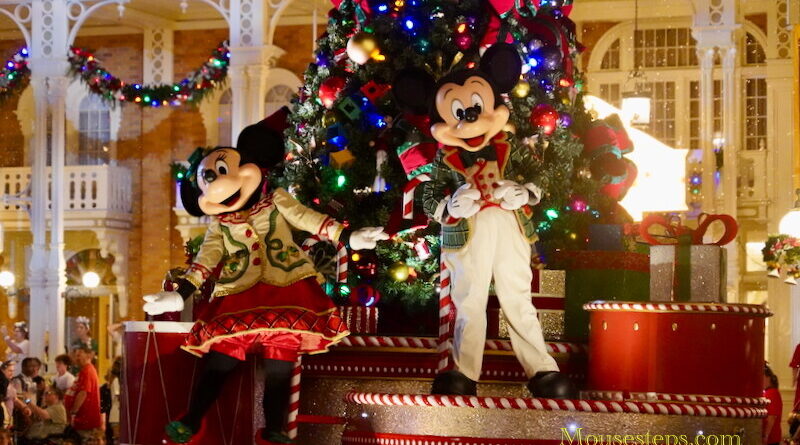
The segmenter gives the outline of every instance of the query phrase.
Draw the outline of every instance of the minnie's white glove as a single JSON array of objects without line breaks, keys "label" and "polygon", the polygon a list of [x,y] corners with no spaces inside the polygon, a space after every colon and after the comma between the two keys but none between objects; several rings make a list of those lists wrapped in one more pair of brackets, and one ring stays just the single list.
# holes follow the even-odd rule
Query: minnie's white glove
[{"label": "minnie's white glove", "polygon": [[364,227],[366,228],[359,229],[351,233],[349,240],[350,247],[354,250],[373,249],[376,247],[376,242],[389,239],[389,235],[384,232],[382,227]]},{"label": "minnie's white glove", "polygon": [[542,189],[536,185],[532,183],[527,183],[523,185],[530,193],[529,199],[527,204],[532,206],[536,205],[540,202],[543,195]]},{"label": "minnie's white glove", "polygon": [[506,180],[498,181],[498,187],[494,190],[493,195],[494,199],[500,201],[501,208],[508,210],[514,210],[518,209],[524,205],[528,204],[529,198],[529,190],[525,187],[515,182]]},{"label": "minnie's white glove", "polygon": [[481,199],[481,194],[479,190],[472,188],[471,184],[467,183],[458,188],[447,203],[447,208],[449,215],[455,218],[467,218],[472,216],[480,210],[480,206],[477,201]]},{"label": "minnie's white glove", "polygon": [[183,310],[184,306],[184,299],[178,292],[167,292],[165,291],[154,294],[145,295],[143,298],[146,302],[143,308],[146,313],[150,315],[159,315],[168,312],[178,312]]}]

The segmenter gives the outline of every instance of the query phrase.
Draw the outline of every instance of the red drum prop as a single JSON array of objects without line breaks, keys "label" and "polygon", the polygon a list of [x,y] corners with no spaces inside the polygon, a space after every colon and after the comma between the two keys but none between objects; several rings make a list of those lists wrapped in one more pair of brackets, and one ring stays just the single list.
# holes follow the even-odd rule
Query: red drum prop
[{"label": "red drum prop", "polygon": [[740,304],[699,304],[612,302],[596,301],[583,306],[590,314],[588,390],[607,391],[721,395],[748,397],[760,397],[763,389],[765,319],[772,314],[765,306]]},{"label": "red drum prop", "polygon": [[[179,348],[193,324],[173,322],[125,322],[120,420],[120,443],[124,445],[161,445],[165,425],[185,413],[189,405],[192,387],[199,376],[201,361]],[[235,445],[252,443],[255,429],[253,415],[256,395],[255,378],[256,368],[251,361],[239,366],[223,389],[221,397],[211,408],[205,419],[206,429],[197,445]]]}]

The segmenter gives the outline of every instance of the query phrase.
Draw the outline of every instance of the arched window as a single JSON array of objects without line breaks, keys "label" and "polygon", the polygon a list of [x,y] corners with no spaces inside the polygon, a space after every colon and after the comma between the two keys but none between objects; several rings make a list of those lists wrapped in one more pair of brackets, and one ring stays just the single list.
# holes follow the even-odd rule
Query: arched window
[{"label": "arched window", "polygon": [[283,106],[289,105],[294,93],[294,89],[287,85],[280,84],[273,87],[267,92],[265,99],[265,115],[268,116],[275,112]]},{"label": "arched window", "polygon": [[620,40],[618,39],[611,44],[606,52],[603,57],[601,64],[601,69],[620,69]]},{"label": "arched window", "polygon": [[219,103],[219,112],[217,120],[218,124],[218,139],[217,144],[221,146],[230,146],[232,143],[232,110],[231,106],[232,102],[232,93],[230,89],[228,89],[221,95]]},{"label": "arched window", "polygon": [[110,157],[109,143],[111,139],[110,107],[97,95],[89,94],[81,100],[79,107],[79,126],[78,161],[79,165],[97,165],[108,164]]},{"label": "arched window", "polygon": [[751,33],[746,33],[745,40],[745,64],[751,65],[762,64],[766,62],[766,55],[764,49],[757,40]]}]

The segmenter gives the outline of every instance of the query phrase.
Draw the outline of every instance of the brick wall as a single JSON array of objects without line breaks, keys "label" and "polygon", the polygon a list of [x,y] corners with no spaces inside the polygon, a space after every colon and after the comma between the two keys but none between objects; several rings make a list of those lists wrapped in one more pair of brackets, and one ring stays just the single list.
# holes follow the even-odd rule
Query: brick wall
[{"label": "brick wall", "polygon": [[[302,80],[303,74],[307,67],[312,61],[313,44],[312,37],[313,30],[311,26],[297,25],[299,26],[288,26],[278,27],[275,34],[274,41],[275,45],[286,50],[286,54],[278,61],[278,66],[285,68],[293,72]],[[324,32],[324,26],[319,26],[319,32]]]}]

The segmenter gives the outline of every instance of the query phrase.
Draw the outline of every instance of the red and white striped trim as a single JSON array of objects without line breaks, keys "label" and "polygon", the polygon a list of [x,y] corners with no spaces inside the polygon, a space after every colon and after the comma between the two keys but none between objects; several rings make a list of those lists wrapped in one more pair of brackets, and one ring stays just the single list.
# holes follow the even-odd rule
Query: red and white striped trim
[{"label": "red and white striped trim", "polygon": [[413,219],[414,207],[414,194],[416,187],[423,183],[431,180],[431,177],[427,174],[420,174],[411,179],[404,187],[402,208],[402,214],[404,219]]},{"label": "red and white striped trim", "polygon": [[628,402],[585,400],[568,400],[525,398],[459,396],[430,395],[422,394],[389,394],[350,392],[345,395],[345,402],[363,405],[396,406],[444,407],[452,407],[496,409],[535,410],[601,413],[622,413],[695,416],[702,417],[757,418],[766,417],[766,409],[753,407],[704,405],[694,404],[662,402]]},{"label": "red and white striped trim", "polygon": [[287,434],[290,439],[296,439],[298,432],[298,417],[300,405],[300,398],[302,363],[300,358],[298,358],[293,369],[290,384],[290,402],[287,420]]},{"label": "red and white striped trim", "polygon": [[[343,339],[336,347],[387,347],[402,348],[425,349],[436,349],[439,344],[439,340],[429,337],[400,337],[378,336],[357,336],[351,335]],[[574,343],[548,342],[546,343],[549,353],[582,353],[586,352],[586,346]],[[513,351],[510,340],[487,340],[485,344],[485,350],[502,351]]]},{"label": "red and white striped trim", "polygon": [[741,314],[763,316],[772,316],[771,311],[766,307],[761,305],[741,304],[694,303],[648,303],[616,302],[597,301],[584,304],[583,308],[588,311],[599,310],[632,311],[675,312],[689,312]]},{"label": "red and white striped trim", "polygon": [[583,391],[582,395],[589,399],[595,399],[613,401],[621,401],[626,400],[652,402],[654,401],[675,402],[684,402],[710,404],[741,405],[763,407],[768,405],[769,399],[761,397],[748,397],[705,395],[679,394],[658,393],[650,392],[637,392],[625,393],[621,391]]},{"label": "red and white striped trim", "polygon": [[[348,254],[344,243],[340,242],[334,243],[337,250],[336,254],[337,274],[337,282],[343,284],[347,284],[348,264]],[[312,235],[303,242],[301,248],[304,252],[308,252],[309,249],[321,241],[329,242],[333,243],[333,241],[321,235]]]},{"label": "red and white striped trim", "polygon": [[437,349],[439,358],[437,369],[440,373],[452,369],[454,364],[451,356],[454,325],[456,314],[456,309],[452,301],[451,290],[451,274],[444,261],[440,262],[440,282],[439,305],[439,329],[438,334]]}]

